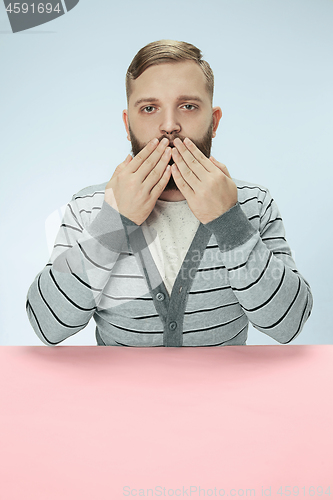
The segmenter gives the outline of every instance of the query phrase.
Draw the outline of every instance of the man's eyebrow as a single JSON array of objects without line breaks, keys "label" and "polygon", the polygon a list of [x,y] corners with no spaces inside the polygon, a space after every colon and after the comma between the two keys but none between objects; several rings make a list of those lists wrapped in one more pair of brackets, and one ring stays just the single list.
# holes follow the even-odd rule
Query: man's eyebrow
[{"label": "man's eyebrow", "polygon": [[[182,95],[176,98],[177,101],[196,101],[201,103],[203,102],[201,98],[197,96],[186,95]],[[135,102],[134,107],[136,107],[140,104],[147,102],[151,103],[155,103],[159,102],[159,99],[154,97],[145,97],[139,99]]]},{"label": "man's eyebrow", "polygon": [[134,107],[136,107],[140,104],[146,102],[158,102],[160,101],[156,98],[152,97],[145,97],[140,99],[135,102]]},{"label": "man's eyebrow", "polygon": [[201,103],[203,102],[201,98],[197,96],[193,95],[182,95],[177,98],[178,101],[196,101]]}]

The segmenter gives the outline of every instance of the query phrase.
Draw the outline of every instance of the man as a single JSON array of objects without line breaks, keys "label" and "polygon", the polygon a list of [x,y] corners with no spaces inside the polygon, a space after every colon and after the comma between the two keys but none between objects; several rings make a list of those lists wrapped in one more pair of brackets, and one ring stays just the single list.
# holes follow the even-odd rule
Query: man
[{"label": "man", "polygon": [[210,156],[211,143],[216,133],[222,114],[220,107],[212,107],[214,79],[209,64],[202,60],[201,51],[189,43],[164,40],[146,45],[134,58],[126,75],[127,108],[122,115],[133,152],[117,167],[109,183],[89,187],[76,194],[68,205],[49,262],[30,287],[27,302],[27,312],[35,332],[46,345],[56,345],[85,327],[93,315],[96,322],[96,345],[151,346],[206,346],[245,345],[249,321],[259,330],[283,344],[290,342],[299,334],[312,309],[312,297],[309,285],[297,270],[285,237],[283,223],[277,207],[268,190],[262,186],[232,179],[225,165]]}]

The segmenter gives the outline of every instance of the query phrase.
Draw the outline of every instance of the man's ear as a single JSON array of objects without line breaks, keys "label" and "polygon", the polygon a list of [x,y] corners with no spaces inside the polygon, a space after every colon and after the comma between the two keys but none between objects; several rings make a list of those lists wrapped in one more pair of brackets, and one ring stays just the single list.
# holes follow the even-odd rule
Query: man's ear
[{"label": "man's ear", "polygon": [[217,106],[218,107],[214,107],[212,111],[213,125],[212,137],[214,138],[216,135],[216,131],[218,127],[220,120],[222,116],[222,112],[221,108]]},{"label": "man's ear", "polygon": [[128,118],[128,111],[126,108],[123,112],[122,116],[125,127],[127,134],[127,139],[130,141],[129,125]]}]

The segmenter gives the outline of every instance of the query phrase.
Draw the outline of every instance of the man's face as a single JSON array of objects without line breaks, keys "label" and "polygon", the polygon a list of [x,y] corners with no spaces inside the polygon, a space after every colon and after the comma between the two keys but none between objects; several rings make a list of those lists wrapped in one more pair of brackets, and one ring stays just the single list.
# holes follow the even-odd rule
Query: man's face
[{"label": "man's face", "polygon": [[[128,110],[124,110],[123,117],[129,140],[131,141],[133,156],[137,155],[148,142],[156,136],[160,141],[164,136],[170,140],[169,146],[173,147],[173,141],[177,137],[183,141],[186,137],[190,138],[203,153],[208,157],[210,156],[212,137],[215,137],[215,133],[220,117],[218,113],[219,108],[212,109],[210,97],[206,87],[206,79],[200,67],[194,61],[184,61],[173,63],[166,63],[153,66],[144,71],[137,79],[132,82],[132,92],[129,99]],[[178,189],[171,175],[165,191]],[[168,163],[173,164],[172,157]]]}]

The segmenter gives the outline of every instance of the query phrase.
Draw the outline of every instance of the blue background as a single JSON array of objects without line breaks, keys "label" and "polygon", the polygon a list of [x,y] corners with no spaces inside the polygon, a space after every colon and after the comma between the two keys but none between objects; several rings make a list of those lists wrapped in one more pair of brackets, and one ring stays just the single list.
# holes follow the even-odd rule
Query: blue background
[{"label": "blue background", "polygon": [[[25,305],[27,291],[34,278],[47,262],[63,207],[80,188],[109,180],[116,166],[124,160],[130,150],[121,116],[122,110],[126,108],[125,73],[136,52],[148,42],[165,38],[187,41],[199,47],[215,73],[215,104],[222,108],[223,115],[211,153],[226,165],[234,178],[255,182],[268,187],[282,214],[288,242],[299,270],[310,283],[314,297],[313,312],[300,335],[292,344],[332,344],[333,337],[330,317],[333,303],[332,284],[332,223],[331,219],[333,110],[333,0],[171,0],[166,3],[146,0],[119,2],[103,0],[80,0],[77,6],[63,16],[48,23],[20,33],[12,34],[4,5],[0,3],[0,127],[1,202],[0,289],[0,344],[5,345],[41,345],[26,316]],[[96,345],[93,320],[86,328],[60,345]],[[248,344],[278,344],[274,340],[250,327]]]}]

